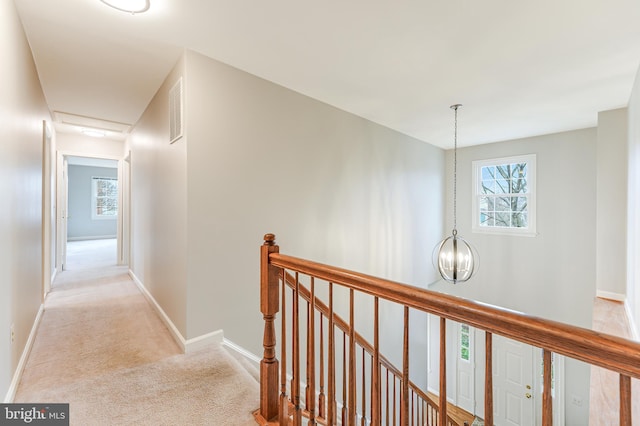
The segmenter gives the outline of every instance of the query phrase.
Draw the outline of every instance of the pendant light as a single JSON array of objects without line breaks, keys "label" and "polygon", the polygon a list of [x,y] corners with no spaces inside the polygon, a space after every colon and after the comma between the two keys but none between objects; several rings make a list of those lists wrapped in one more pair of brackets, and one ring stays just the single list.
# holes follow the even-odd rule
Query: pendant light
[{"label": "pendant light", "polygon": [[463,105],[455,104],[450,107],[454,112],[455,116],[454,135],[454,170],[453,193],[453,227],[452,234],[444,239],[435,247],[433,255],[433,261],[443,279],[454,284],[468,281],[477,269],[478,257],[477,252],[468,242],[458,235],[457,228],[457,149],[457,115],[458,109]]}]

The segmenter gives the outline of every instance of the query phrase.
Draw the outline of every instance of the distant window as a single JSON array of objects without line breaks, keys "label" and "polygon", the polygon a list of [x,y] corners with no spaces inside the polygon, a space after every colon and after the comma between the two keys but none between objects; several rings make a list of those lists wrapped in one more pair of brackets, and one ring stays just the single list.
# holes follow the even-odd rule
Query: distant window
[{"label": "distant window", "polygon": [[116,219],[118,212],[118,182],[117,178],[103,177],[92,177],[92,219]]},{"label": "distant window", "polygon": [[536,229],[535,214],[535,189],[536,155],[531,155],[477,161],[473,162],[474,193],[473,198],[473,232],[499,233],[535,236]]},{"label": "distant window", "polygon": [[469,325],[461,324],[460,327],[460,351],[459,355],[461,360],[466,361],[470,361],[471,342],[470,341],[470,329]]}]

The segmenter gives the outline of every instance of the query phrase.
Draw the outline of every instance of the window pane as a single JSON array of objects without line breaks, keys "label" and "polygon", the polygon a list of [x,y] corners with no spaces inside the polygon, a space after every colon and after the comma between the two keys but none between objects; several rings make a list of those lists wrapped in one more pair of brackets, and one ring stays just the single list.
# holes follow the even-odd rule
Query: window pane
[{"label": "window pane", "polygon": [[491,227],[495,226],[494,214],[481,213],[480,221],[480,225],[483,226],[491,226]]},{"label": "window pane", "polygon": [[515,227],[520,228],[524,228],[528,227],[528,221],[527,214],[525,213],[513,213],[512,218],[512,226]]},{"label": "window pane", "polygon": [[525,197],[512,197],[512,205],[511,210],[515,212],[526,212],[528,201],[529,200]]},{"label": "window pane", "polygon": [[496,168],[497,175],[496,176],[496,180],[503,179],[505,180],[511,178],[510,165],[503,164],[505,165],[503,165],[497,165]]},{"label": "window pane", "polygon": [[511,201],[511,197],[501,197],[496,199],[495,211],[510,211],[511,207],[510,203]]},{"label": "window pane", "polygon": [[468,348],[469,346],[469,335],[465,333],[461,334],[461,345],[464,347]]},{"label": "window pane", "polygon": [[489,167],[482,167],[481,170],[481,179],[484,180],[495,180],[495,169],[494,165]]},{"label": "window pane", "polygon": [[500,227],[510,227],[511,225],[511,214],[509,213],[500,212],[495,214],[495,226]]},{"label": "window pane", "polygon": [[496,180],[496,184],[495,193],[510,193],[510,180],[500,177]]},{"label": "window pane", "polygon": [[493,211],[495,210],[494,205],[494,197],[481,197],[479,204],[481,213],[482,212]]},{"label": "window pane", "polygon": [[461,359],[466,360],[464,361],[469,361],[469,349],[465,348],[461,348]]},{"label": "window pane", "polygon": [[526,178],[527,176],[527,163],[519,163],[517,164],[513,164],[512,167],[513,172],[512,177],[515,178]]},{"label": "window pane", "polygon": [[483,180],[482,183],[482,193],[487,194],[494,194],[495,192],[496,183],[495,180]]}]

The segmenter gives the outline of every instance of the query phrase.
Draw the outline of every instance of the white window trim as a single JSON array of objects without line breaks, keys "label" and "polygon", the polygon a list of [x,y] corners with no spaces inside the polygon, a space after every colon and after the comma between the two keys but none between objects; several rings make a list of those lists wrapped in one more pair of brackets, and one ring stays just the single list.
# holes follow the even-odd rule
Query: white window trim
[{"label": "white window trim", "polygon": [[[92,186],[91,191],[91,214],[92,220],[117,220],[119,211],[115,215],[98,215],[96,212],[97,203],[96,202],[96,183],[95,179],[118,180],[117,177],[92,176],[91,183]],[[117,209],[119,210],[119,205]],[[119,196],[118,199],[119,202]]]},{"label": "white window trim", "polygon": [[[472,232],[496,235],[505,235],[534,237],[537,235],[536,226],[536,154],[529,154],[517,156],[472,161]],[[479,219],[479,203],[482,167],[496,165],[505,164],[524,163],[525,161],[528,165],[528,174],[527,183],[529,190],[527,215],[528,213],[528,227],[524,228],[516,228],[494,227],[480,226]]]}]

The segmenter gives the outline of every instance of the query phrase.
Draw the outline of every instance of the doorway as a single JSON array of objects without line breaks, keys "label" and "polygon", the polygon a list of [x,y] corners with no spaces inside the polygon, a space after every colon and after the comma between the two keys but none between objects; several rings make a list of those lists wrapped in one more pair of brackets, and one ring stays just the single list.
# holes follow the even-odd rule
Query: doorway
[{"label": "doorway", "polygon": [[[78,260],[83,258],[79,254],[95,258],[96,253],[101,253],[101,260],[105,260],[104,254],[113,248],[113,264],[124,265],[128,262],[122,249],[124,237],[122,222],[126,212],[122,202],[124,193],[129,191],[122,181],[123,160],[119,158],[97,157],[66,152],[58,152],[57,161],[58,227],[56,268],[60,271],[68,269],[68,254],[70,249],[75,251],[73,259]],[[92,248],[90,241],[96,242]]]}]

